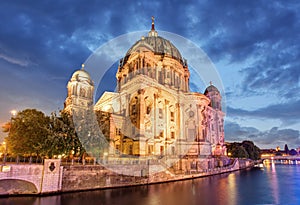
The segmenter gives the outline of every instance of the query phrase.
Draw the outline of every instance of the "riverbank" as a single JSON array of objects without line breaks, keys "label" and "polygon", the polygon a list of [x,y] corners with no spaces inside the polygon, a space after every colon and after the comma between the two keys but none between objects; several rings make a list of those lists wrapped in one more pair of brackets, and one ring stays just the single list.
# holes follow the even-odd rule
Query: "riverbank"
[{"label": "riverbank", "polygon": [[61,165],[59,160],[49,160],[45,161],[44,165],[8,165],[5,172],[0,172],[0,192],[1,196],[31,195],[42,195],[92,190],[113,188],[135,186],[162,183],[184,180],[221,174],[236,171],[254,166],[254,162],[250,160],[236,159],[228,166],[220,167],[206,170],[190,169],[183,173],[173,169],[170,167],[166,168],[163,164],[150,163],[132,164],[124,164],[86,165]]}]

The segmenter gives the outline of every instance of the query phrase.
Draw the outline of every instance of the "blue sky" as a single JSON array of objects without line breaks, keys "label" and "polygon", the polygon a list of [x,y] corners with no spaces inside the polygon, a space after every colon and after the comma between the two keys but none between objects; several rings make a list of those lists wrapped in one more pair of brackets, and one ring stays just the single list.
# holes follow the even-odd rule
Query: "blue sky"
[{"label": "blue sky", "polygon": [[[200,47],[210,58],[217,70],[223,83],[226,99],[225,141],[232,141],[253,140],[260,148],[274,148],[279,145],[282,149],[286,142],[290,148],[300,147],[300,139],[299,135],[300,125],[300,43],[300,3],[296,0],[286,1],[264,0],[250,1],[224,0],[214,1],[125,1],[54,1],[7,1],[0,2],[0,125],[11,119],[9,111],[13,109],[22,110],[26,108],[35,108],[43,111],[47,114],[63,108],[63,103],[66,96],[66,84],[72,74],[98,47],[120,35],[136,31],[149,30],[151,26],[151,15],[156,17],[155,23],[156,29],[173,33],[188,39]],[[0,133],[2,139],[6,134]],[[190,56],[184,56],[188,61]],[[203,92],[205,87],[198,91]]]}]

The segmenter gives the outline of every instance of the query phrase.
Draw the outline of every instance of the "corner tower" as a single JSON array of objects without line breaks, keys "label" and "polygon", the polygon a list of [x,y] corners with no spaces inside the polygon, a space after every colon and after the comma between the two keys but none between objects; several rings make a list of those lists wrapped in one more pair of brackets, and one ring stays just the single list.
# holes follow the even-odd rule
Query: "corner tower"
[{"label": "corner tower", "polygon": [[208,118],[207,125],[208,131],[208,135],[211,140],[212,148],[212,154],[216,156],[219,156],[226,155],[226,149],[224,141],[224,115],[225,115],[222,111],[222,98],[220,93],[218,89],[210,82],[210,84],[206,89],[204,93],[204,95],[210,99],[210,103],[208,107],[207,108]]},{"label": "corner tower", "polygon": [[210,105],[208,106],[210,106],[214,109],[216,109],[220,111],[222,110],[221,104],[222,98],[218,89],[213,85],[212,86],[212,82],[210,82],[210,86],[207,87],[204,93],[204,95],[206,95],[211,101],[210,100]]},{"label": "corner tower", "polygon": [[72,114],[73,111],[77,111],[80,109],[86,109],[91,106],[93,105],[93,100],[94,84],[90,77],[89,73],[88,72],[84,70],[84,64],[82,64],[82,68],[74,72],[72,76],[67,85],[68,94],[64,104],[64,110],[69,113]]}]

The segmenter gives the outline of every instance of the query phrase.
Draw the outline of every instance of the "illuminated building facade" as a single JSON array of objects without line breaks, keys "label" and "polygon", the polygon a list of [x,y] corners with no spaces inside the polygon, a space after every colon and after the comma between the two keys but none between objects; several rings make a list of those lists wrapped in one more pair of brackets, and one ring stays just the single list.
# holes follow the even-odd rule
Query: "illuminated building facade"
[{"label": "illuminated building facade", "polygon": [[[104,92],[93,108],[99,117],[99,124],[107,123],[102,129],[110,144],[108,155],[112,157],[129,156],[165,156],[176,158],[180,157],[208,159],[212,156],[222,156],[227,153],[224,144],[224,114],[221,107],[221,95],[217,88],[212,85],[208,86],[203,94],[196,92],[190,92],[189,84],[190,76],[187,62],[181,55],[178,49],[169,41],[159,36],[152,20],[152,27],[147,37],[142,37],[129,49],[124,58],[120,59],[118,70],[116,74],[117,92]],[[65,103],[65,110],[69,111],[91,105],[93,101],[92,95],[94,88],[90,76],[82,69],[75,72],[68,84],[68,96]]]}]

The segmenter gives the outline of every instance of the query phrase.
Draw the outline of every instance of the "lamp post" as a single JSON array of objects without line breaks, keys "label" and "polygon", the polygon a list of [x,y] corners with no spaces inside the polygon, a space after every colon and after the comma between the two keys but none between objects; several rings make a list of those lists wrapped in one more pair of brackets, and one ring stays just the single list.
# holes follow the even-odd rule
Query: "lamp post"
[{"label": "lamp post", "polygon": [[11,110],[10,112],[11,116],[10,120],[9,133],[10,133],[12,125],[12,119],[17,113],[17,111],[15,110]]},{"label": "lamp post", "polygon": [[6,161],[7,149],[7,147],[6,142],[4,140],[3,144],[4,148],[4,155],[3,162],[5,165]]},{"label": "lamp post", "polygon": [[[17,111],[15,110],[11,110],[10,112],[11,116],[10,120],[9,133],[10,135],[12,125],[12,121],[13,117],[17,114]],[[3,160],[5,165],[7,158],[7,146],[6,142],[3,142],[3,144],[5,147],[4,159]]]},{"label": "lamp post", "polygon": [[17,112],[17,110],[11,110],[10,112],[13,117],[16,116]]}]

